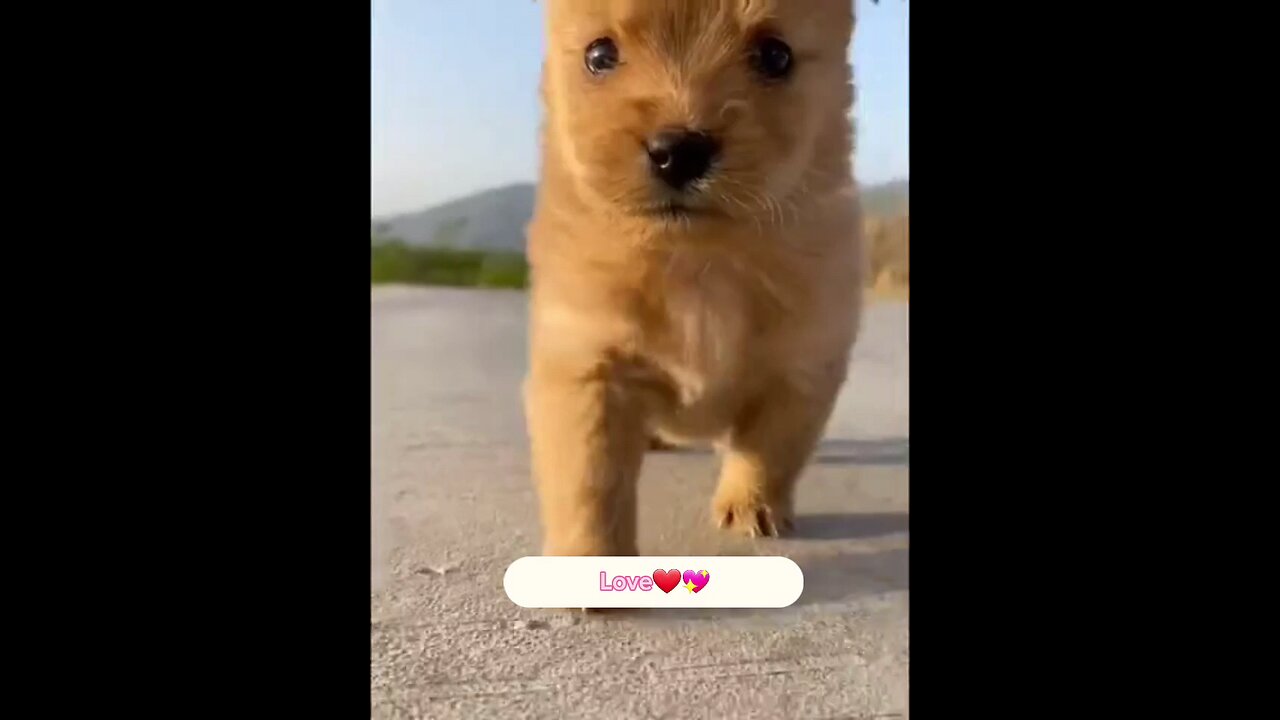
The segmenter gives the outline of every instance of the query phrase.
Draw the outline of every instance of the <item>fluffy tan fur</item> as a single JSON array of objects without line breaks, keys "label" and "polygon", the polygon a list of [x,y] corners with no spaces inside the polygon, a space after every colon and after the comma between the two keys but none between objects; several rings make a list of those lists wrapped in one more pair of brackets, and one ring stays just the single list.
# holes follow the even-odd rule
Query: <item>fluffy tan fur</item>
[{"label": "fluffy tan fur", "polygon": [[[709,442],[723,459],[711,517],[722,527],[752,535],[778,535],[791,527],[795,484],[822,433],[845,375],[860,315],[864,271],[860,214],[851,174],[851,71],[846,57],[854,23],[850,0],[548,0],[545,10],[547,47],[541,88],[545,114],[540,185],[527,243],[531,262],[530,363],[524,398],[546,555],[636,555],[636,480],[651,436],[675,443]],[[716,136],[723,149],[711,172],[682,197],[693,211],[684,215],[654,215],[651,208],[671,195],[650,176],[643,142],[668,125],[691,128]],[[783,82],[764,82],[746,60],[753,42],[762,32],[782,38],[794,52],[793,73]],[[622,62],[605,78],[585,70],[583,52],[595,38],[613,38]]]}]

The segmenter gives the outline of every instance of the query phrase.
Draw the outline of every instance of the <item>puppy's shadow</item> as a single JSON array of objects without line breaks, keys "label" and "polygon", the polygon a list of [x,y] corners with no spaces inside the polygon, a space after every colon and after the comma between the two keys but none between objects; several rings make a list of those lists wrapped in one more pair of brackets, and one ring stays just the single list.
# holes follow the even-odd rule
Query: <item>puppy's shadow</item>
[{"label": "puppy's shadow", "polygon": [[909,590],[909,548],[896,548],[873,552],[847,553],[829,556],[793,558],[804,572],[804,590],[794,606],[804,606],[829,603],[842,603],[862,597]]},{"label": "puppy's shadow", "polygon": [[[777,554],[791,558],[799,565],[804,575],[804,588],[800,598],[787,609],[743,608],[705,608],[635,609],[611,613],[612,618],[695,621],[736,620],[751,622],[790,617],[785,611],[814,605],[846,603],[860,598],[908,589],[909,548],[905,547],[884,547],[885,540],[891,543],[890,537],[909,533],[909,515],[905,513],[833,513],[797,516],[794,534],[783,541],[768,541],[758,548],[761,552],[733,552],[734,555]],[[850,541],[832,544],[826,541]]]},{"label": "puppy's shadow", "polygon": [[905,513],[845,513],[843,514],[822,514],[798,515],[795,521],[795,532],[791,539],[797,541],[816,540],[865,539],[909,532],[909,515]]},{"label": "puppy's shadow", "polygon": [[909,465],[909,438],[887,438],[864,440],[840,439],[830,439],[822,441],[819,445],[812,460],[813,464],[823,466],[879,466],[904,467]]},{"label": "puppy's shadow", "polygon": [[[820,442],[812,458],[812,464],[823,466],[877,466],[904,467],[909,465],[909,438],[857,439],[828,439]],[[666,445],[656,442],[650,445],[650,453],[667,455],[706,456],[715,454],[711,448],[698,445],[683,447]]]},{"label": "puppy's shadow", "polygon": [[[908,589],[908,571],[909,549],[905,547],[884,547],[883,543],[872,544],[858,541],[882,540],[909,533],[909,515],[905,513],[840,513],[803,515],[797,516],[794,536],[795,550],[786,554],[800,566],[804,574],[805,586],[796,606],[849,601],[858,597]],[[838,544],[835,554],[817,550],[821,545],[805,548],[805,541],[854,541]]]}]

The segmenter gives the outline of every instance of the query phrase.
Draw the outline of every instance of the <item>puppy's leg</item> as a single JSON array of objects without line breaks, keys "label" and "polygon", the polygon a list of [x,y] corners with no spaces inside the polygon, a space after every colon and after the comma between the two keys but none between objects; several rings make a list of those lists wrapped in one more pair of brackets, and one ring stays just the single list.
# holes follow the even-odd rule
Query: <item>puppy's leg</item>
[{"label": "puppy's leg", "polygon": [[639,555],[636,542],[636,482],[647,441],[641,410],[621,385],[604,376],[578,377],[548,372],[534,373],[526,383],[525,396],[534,476],[540,504],[544,555],[565,556]]},{"label": "puppy's leg", "polygon": [[740,418],[723,453],[721,473],[712,505],[713,518],[717,525],[748,536],[779,536],[793,528],[793,491],[796,482],[821,436],[834,405],[838,383],[820,391],[806,393],[784,384],[772,388]]}]

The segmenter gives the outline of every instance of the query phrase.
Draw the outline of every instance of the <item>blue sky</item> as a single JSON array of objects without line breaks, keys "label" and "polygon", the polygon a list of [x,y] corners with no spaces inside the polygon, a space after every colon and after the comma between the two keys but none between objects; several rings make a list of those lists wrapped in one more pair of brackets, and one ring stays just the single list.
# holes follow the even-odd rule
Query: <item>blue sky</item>
[{"label": "blue sky", "polygon": [[[373,215],[415,210],[492,187],[534,179],[537,162],[536,134],[540,117],[536,94],[542,51],[541,4],[530,0],[374,0],[372,36],[371,159],[371,200]],[[858,132],[855,166],[860,182],[873,183],[908,177],[908,5],[906,0],[856,0],[859,20],[852,52],[858,95],[855,110]]]}]

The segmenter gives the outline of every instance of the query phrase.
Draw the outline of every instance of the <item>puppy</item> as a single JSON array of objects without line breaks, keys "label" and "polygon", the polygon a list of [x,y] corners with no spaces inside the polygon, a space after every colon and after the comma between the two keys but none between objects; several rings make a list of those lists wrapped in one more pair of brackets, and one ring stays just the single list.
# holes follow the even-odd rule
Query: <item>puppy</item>
[{"label": "puppy", "polygon": [[636,555],[636,480],[652,438],[675,444],[712,443],[721,455],[720,476],[711,506],[714,523],[749,536],[777,536],[792,527],[794,486],[823,432],[845,374],[859,324],[864,272],[860,213],[851,173],[853,87],[847,53],[855,21],[850,0],[546,0],[546,52],[542,75],[542,162],[534,216],[527,229],[530,264],[530,364],[523,395],[546,555]]}]

